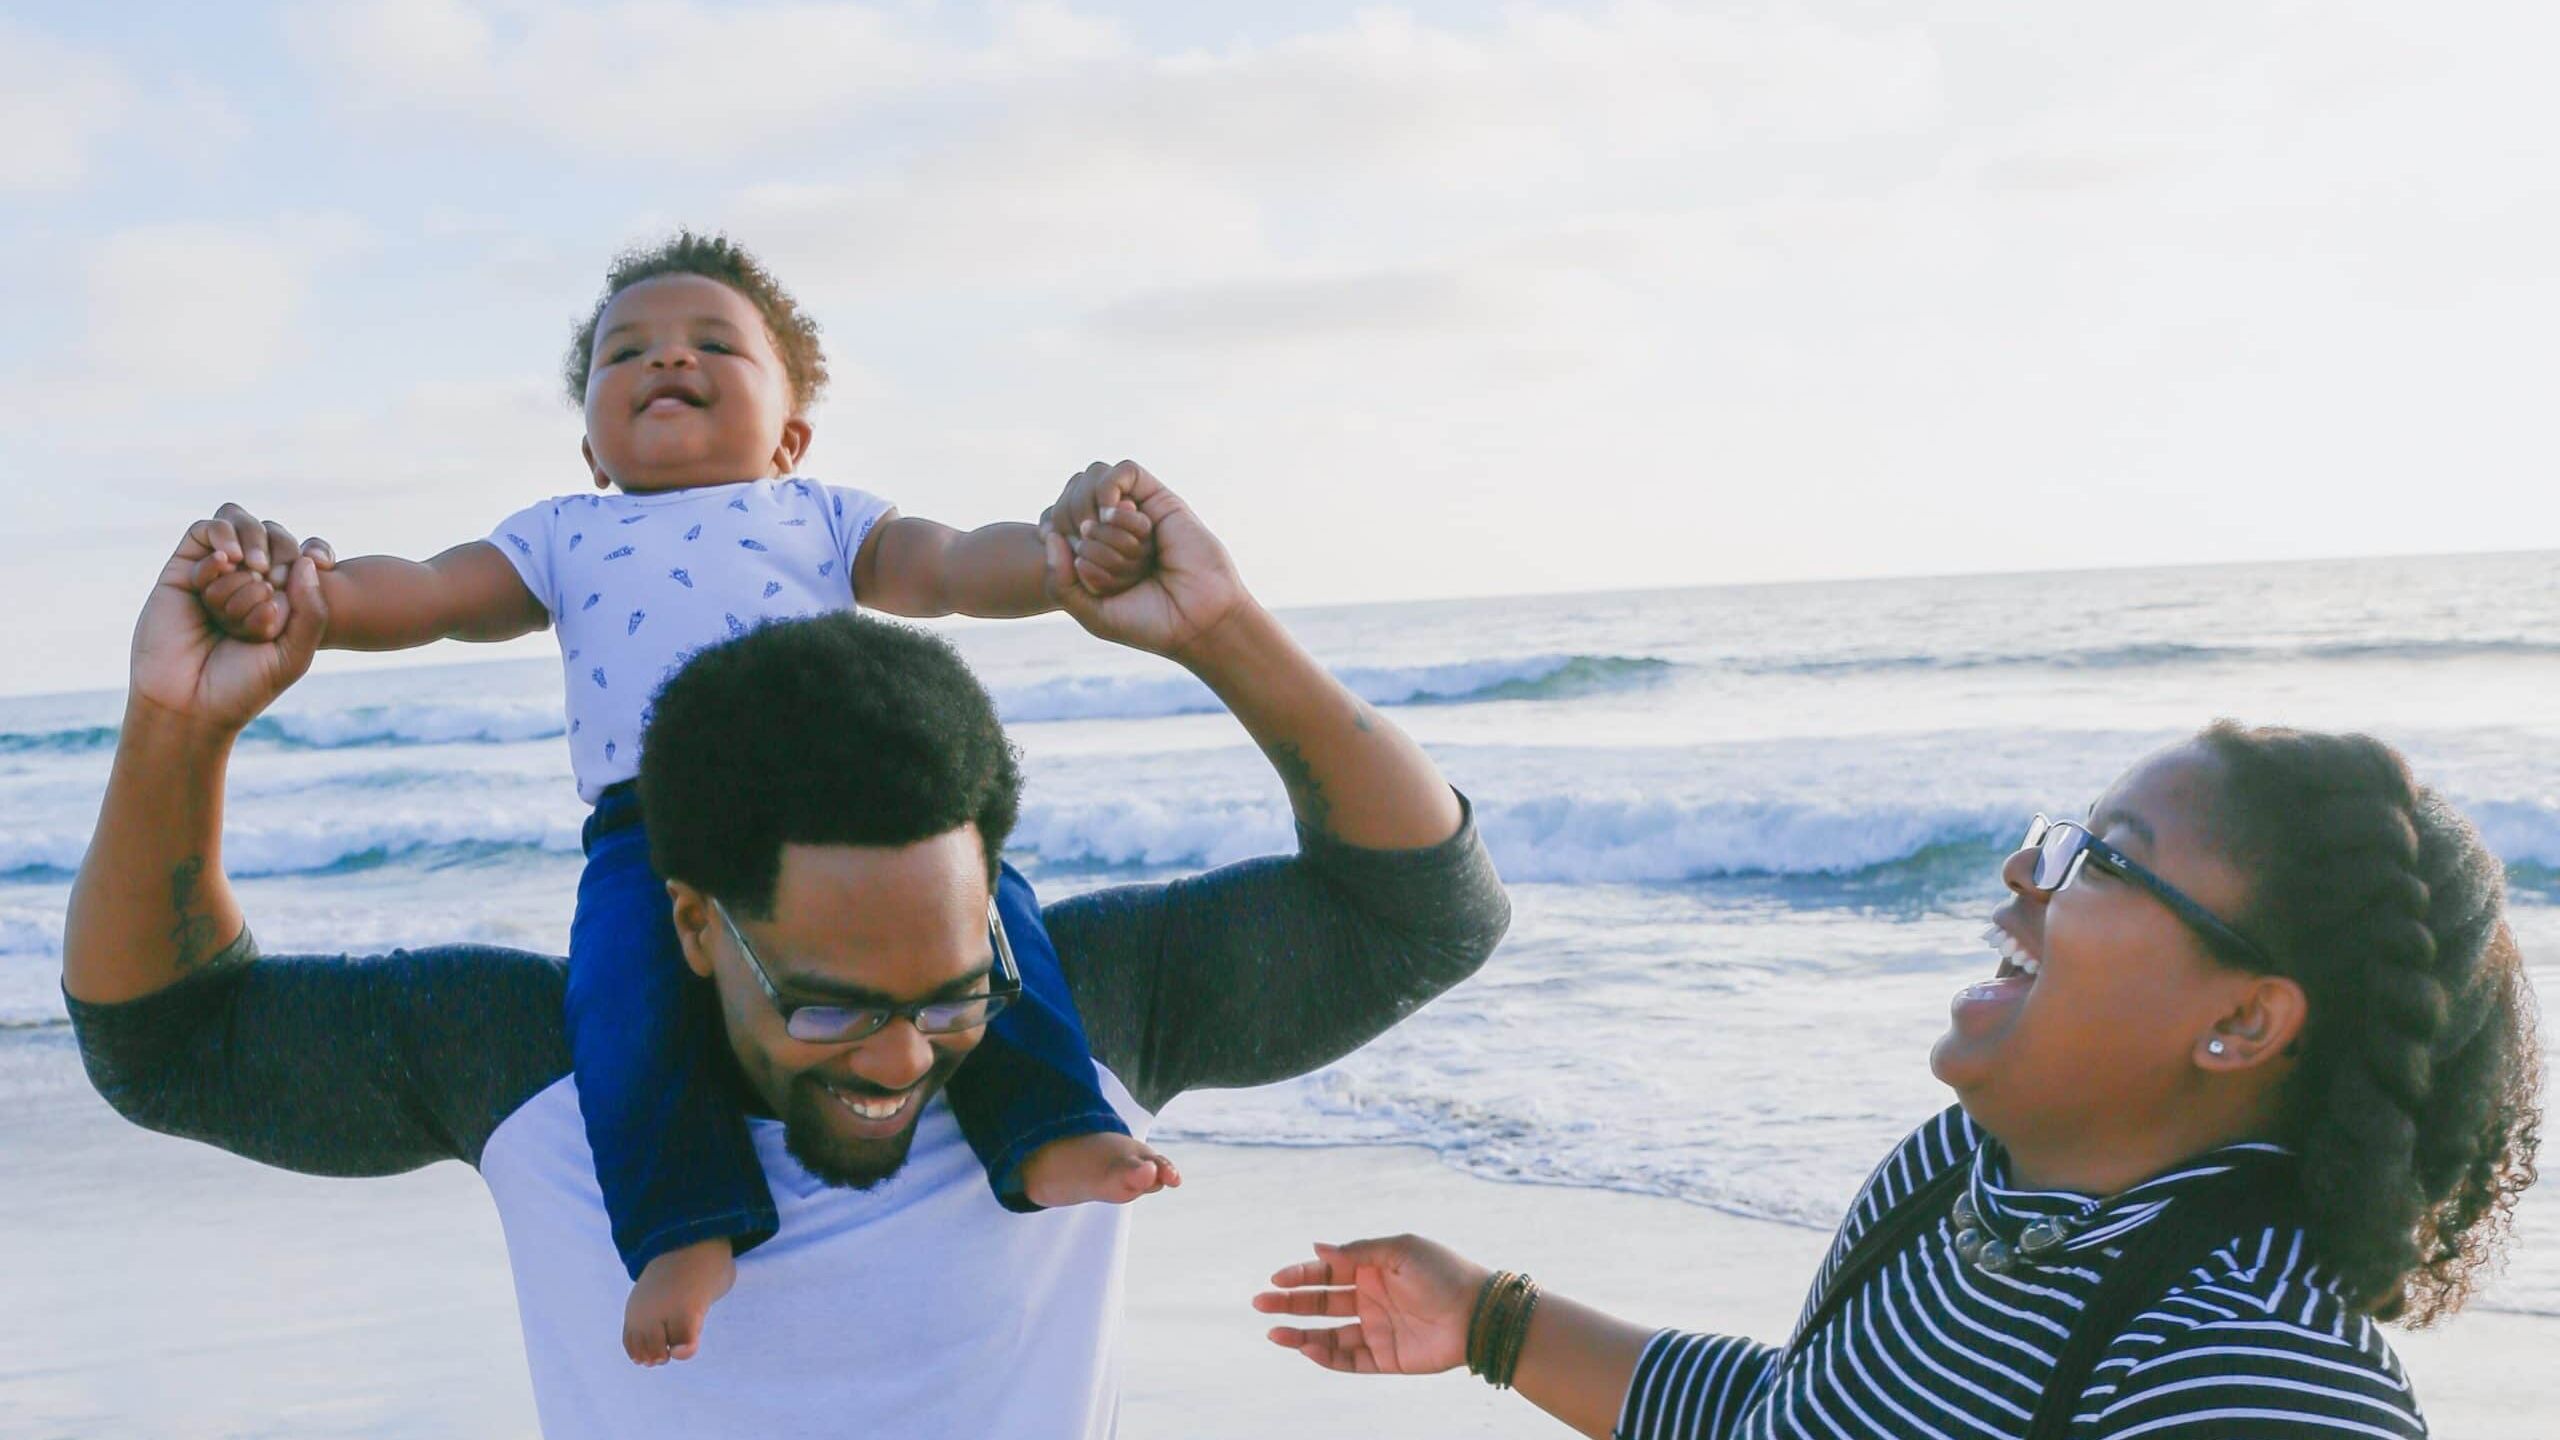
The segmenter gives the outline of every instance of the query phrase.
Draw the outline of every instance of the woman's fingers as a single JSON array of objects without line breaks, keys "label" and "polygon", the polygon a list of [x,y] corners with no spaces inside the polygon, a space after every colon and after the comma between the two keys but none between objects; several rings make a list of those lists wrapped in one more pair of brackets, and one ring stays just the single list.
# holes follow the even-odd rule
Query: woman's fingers
[{"label": "woman's fingers", "polygon": [[1353,1266],[1339,1258],[1339,1252],[1325,1253],[1330,1247],[1318,1245],[1318,1258],[1293,1264],[1275,1272],[1272,1277],[1273,1285],[1284,1288],[1350,1285],[1354,1279]]},{"label": "woman's fingers", "polygon": [[1273,1327],[1266,1336],[1275,1344],[1296,1350],[1308,1359],[1329,1369],[1349,1373],[1378,1373],[1379,1368],[1367,1345],[1360,1326],[1354,1325],[1321,1329],[1304,1329],[1293,1327]]},{"label": "woman's fingers", "polygon": [[1357,1316],[1358,1297],[1355,1291],[1345,1288],[1308,1288],[1295,1290],[1261,1292],[1253,1297],[1254,1308],[1264,1313],[1331,1318],[1352,1318]]}]

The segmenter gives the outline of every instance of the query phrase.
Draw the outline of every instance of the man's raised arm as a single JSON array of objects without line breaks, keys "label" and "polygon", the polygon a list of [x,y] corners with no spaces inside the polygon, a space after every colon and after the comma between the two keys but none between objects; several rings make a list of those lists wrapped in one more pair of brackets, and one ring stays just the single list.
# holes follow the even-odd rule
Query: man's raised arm
[{"label": "man's raised arm", "polygon": [[[86,1065],[101,1094],[133,1121],[285,1167],[330,1174],[389,1173],[449,1157],[476,1161],[482,1140],[518,1102],[567,1068],[558,1022],[561,982],[557,964],[512,952],[456,947],[361,961],[316,957],[259,962],[220,860],[223,796],[228,760],[240,731],[307,669],[327,623],[314,563],[280,527],[215,520],[194,525],[164,569],[136,625],[129,699],[97,829],[74,886],[64,941],[64,987]],[[281,633],[263,643],[218,634],[190,585],[200,563],[217,553],[255,567],[293,554]]]},{"label": "man's raised arm", "polygon": [[[1061,576],[1063,607],[1096,635],[1174,658],[1210,686],[1271,760],[1287,788],[1302,836],[1299,855],[1234,865],[1183,882],[1101,891],[1051,908],[1046,914],[1095,1050],[1151,1109],[1185,1088],[1259,1084],[1306,1072],[1354,1049],[1478,969],[1508,925],[1508,902],[1458,797],[1418,745],[1346,689],[1246,592],[1223,548],[1181,501],[1144,471],[1123,464],[1122,488],[1155,525],[1159,571],[1132,590],[1098,601]],[[1063,564],[1068,543],[1051,537],[1053,571]]]},{"label": "man's raised arm", "polygon": [[217,554],[249,569],[264,570],[299,548],[280,527],[212,519],[192,526],[156,581],[136,626],[127,706],[97,828],[74,886],[64,939],[64,988],[74,1000],[105,1004],[136,999],[182,980],[242,934],[246,924],[220,863],[223,792],[229,755],[242,729],[307,670],[325,627],[314,559],[294,554],[286,596],[288,619],[275,641],[255,643],[226,638],[212,625],[191,583],[202,561]]}]

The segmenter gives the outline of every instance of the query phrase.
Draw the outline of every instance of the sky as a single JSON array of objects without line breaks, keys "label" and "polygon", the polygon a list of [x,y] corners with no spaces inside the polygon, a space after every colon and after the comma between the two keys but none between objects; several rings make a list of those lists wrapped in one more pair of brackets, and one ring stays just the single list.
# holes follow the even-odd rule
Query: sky
[{"label": "sky", "polygon": [[428,554],[585,479],[559,361],[613,254],[685,226],[726,231],[764,257],[823,323],[834,377],[805,470],[957,525],[1033,516],[1088,459],[1138,458],[1196,504],[1274,603],[2560,546],[2552,404],[2560,384],[2560,90],[2547,82],[2560,8],[2534,4],[1847,0],[1713,4],[739,3],[450,0],[278,5],[12,0],[0,22],[0,486],[27,536],[0,693],[114,686],[139,598],[186,523],[232,498],[350,553]]}]

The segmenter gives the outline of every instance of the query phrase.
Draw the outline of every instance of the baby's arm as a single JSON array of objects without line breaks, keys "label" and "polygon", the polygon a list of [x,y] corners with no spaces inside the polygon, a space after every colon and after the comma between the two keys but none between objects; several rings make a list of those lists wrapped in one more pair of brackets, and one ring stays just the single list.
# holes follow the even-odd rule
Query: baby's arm
[{"label": "baby's arm", "polygon": [[[964,533],[930,520],[902,516],[892,510],[874,525],[855,561],[855,596],[866,608],[917,618],[958,614],[984,618],[1010,618],[1045,613],[1058,605],[1051,591],[1041,527],[1005,521]],[[1100,597],[1115,594],[1142,580],[1153,562],[1152,524],[1136,506],[1122,504],[1106,510],[1107,519],[1087,525],[1083,536],[1071,539],[1079,583]]]},{"label": "baby's arm", "polygon": [[330,648],[377,651],[412,648],[443,639],[483,642],[507,640],[547,627],[550,615],[503,554],[488,541],[473,541],[451,548],[422,563],[392,556],[365,556],[343,561],[319,576],[329,615],[324,644]]},{"label": "baby's arm", "polygon": [[[447,638],[477,641],[503,640],[544,628],[549,615],[501,552],[485,541],[456,546],[423,563],[379,555],[337,562],[325,541],[314,538],[299,548],[321,564],[320,582],[330,615],[323,645],[338,649],[387,650],[411,648]],[[207,525],[213,549],[197,569],[194,588],[216,623],[232,636],[261,642],[281,632],[287,605],[277,582],[289,558],[278,539],[283,533],[235,505],[225,505]]]},{"label": "baby's arm", "polygon": [[853,575],[854,594],[863,607],[903,616],[922,618],[959,614],[985,618],[1009,618],[1041,614],[1056,607],[1048,589],[1044,543],[1036,526],[1018,522],[998,522],[965,533],[931,520],[904,516],[892,509],[873,525],[856,557]]}]

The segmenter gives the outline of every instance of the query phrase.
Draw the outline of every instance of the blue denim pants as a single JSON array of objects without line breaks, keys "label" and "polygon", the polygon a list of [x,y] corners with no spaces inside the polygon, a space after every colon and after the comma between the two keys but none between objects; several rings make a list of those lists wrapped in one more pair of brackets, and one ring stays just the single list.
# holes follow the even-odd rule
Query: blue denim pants
[{"label": "blue denim pants", "polygon": [[[636,796],[626,784],[609,789],[584,827],[585,861],[572,928],[566,1014],[582,1113],[617,1248],[634,1279],[659,1253],[720,1236],[742,1252],[776,1233],[777,1211],[743,1119],[751,1098],[728,1049],[715,989],[683,964],[662,880],[651,865]],[[1048,1141],[1082,1133],[1129,1132],[1101,1093],[1085,1037],[1029,884],[1008,864],[1000,875],[996,905],[1023,979],[1023,997],[1000,1012],[946,1089],[960,1127],[1008,1210],[1032,1211],[1018,1176],[1023,1160]]]}]

